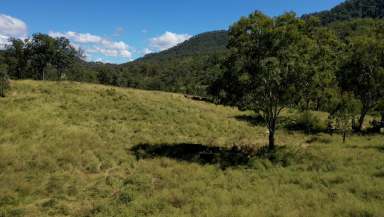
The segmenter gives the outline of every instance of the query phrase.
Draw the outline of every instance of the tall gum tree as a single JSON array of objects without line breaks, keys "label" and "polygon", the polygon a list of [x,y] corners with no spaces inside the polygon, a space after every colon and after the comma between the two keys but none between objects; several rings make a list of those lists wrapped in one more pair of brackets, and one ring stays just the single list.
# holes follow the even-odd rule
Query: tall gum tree
[{"label": "tall gum tree", "polygon": [[368,112],[375,107],[384,96],[384,41],[381,37],[365,36],[354,36],[348,40],[348,48],[346,54],[346,60],[338,73],[338,79],[342,89],[353,92],[355,96],[359,99],[362,105],[357,125],[354,127],[356,131],[362,131],[364,121]]},{"label": "tall gum tree", "polygon": [[214,88],[219,93],[222,103],[235,105],[242,109],[247,109],[252,110],[262,115],[264,119],[269,132],[269,149],[275,149],[275,135],[279,115],[283,109],[294,105],[301,100],[304,81],[314,55],[315,43],[306,33],[305,22],[297,18],[295,13],[287,13],[281,16],[273,18],[267,16],[259,12],[255,12],[247,17],[243,17],[238,22],[231,26],[229,33],[229,44],[230,54],[225,64],[226,71],[216,84],[218,87]]}]

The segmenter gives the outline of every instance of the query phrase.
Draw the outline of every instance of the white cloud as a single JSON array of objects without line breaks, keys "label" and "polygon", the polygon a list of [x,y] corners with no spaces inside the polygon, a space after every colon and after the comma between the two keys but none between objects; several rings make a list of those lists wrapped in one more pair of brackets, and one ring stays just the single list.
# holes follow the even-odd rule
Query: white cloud
[{"label": "white cloud", "polygon": [[152,53],[154,53],[154,51],[148,48],[146,48],[143,50],[143,54],[146,55]]},{"label": "white cloud", "polygon": [[178,34],[166,31],[163,35],[150,39],[150,47],[156,50],[160,51],[168,49],[187,40],[192,37],[191,35],[187,34]]},{"label": "white cloud", "polygon": [[105,56],[112,57],[121,57],[126,58],[131,61],[132,57],[132,53],[129,46],[125,42],[121,41],[113,41],[106,38],[88,33],[80,33],[69,31],[65,33],[61,32],[54,32],[50,31],[49,34],[52,37],[65,37],[71,40],[72,44],[74,44],[78,47],[82,47],[89,56],[90,53],[97,54],[101,54]]},{"label": "white cloud", "polygon": [[27,26],[22,20],[6,15],[2,14],[0,14],[0,15],[0,49],[4,49],[5,45],[9,44],[8,40],[12,37],[17,38],[26,38],[28,33]]},{"label": "white cloud", "polygon": [[13,37],[22,38],[27,36],[27,25],[21,20],[7,15],[1,14],[0,15],[0,34],[4,36]]},{"label": "white cloud", "polygon": [[104,56],[115,57],[124,57],[129,59],[132,57],[132,53],[130,51],[126,50],[113,49],[98,47],[94,47],[86,50],[86,52],[91,53],[100,53],[104,55]]}]

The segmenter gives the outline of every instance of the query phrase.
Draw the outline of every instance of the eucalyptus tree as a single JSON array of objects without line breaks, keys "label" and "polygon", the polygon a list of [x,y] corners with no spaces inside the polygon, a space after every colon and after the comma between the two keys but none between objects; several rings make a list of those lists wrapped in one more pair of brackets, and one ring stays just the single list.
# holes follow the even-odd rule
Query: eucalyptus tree
[{"label": "eucalyptus tree", "polygon": [[355,131],[361,131],[362,129],[365,118],[368,112],[375,107],[380,100],[384,98],[384,40],[380,37],[367,36],[366,35],[351,37],[348,41],[348,48],[346,54],[346,60],[338,73],[338,79],[342,89],[348,91],[352,91],[362,104],[357,125],[355,127]]},{"label": "eucalyptus tree", "polygon": [[80,59],[82,56],[82,52],[80,51],[76,51],[76,49],[72,46],[71,46],[70,42],[67,38],[61,37],[55,39],[55,43],[54,44],[55,48],[53,52],[53,56],[51,62],[51,64],[55,66],[57,70],[57,80],[61,80],[63,76],[65,70],[76,61],[77,57]]},{"label": "eucalyptus tree", "polygon": [[39,33],[35,33],[32,38],[27,44],[27,49],[31,50],[30,51],[30,55],[31,67],[35,75],[35,78],[41,80],[46,80],[46,75],[45,71],[48,64],[52,63],[54,56],[56,48],[55,45],[55,39],[45,34]]},{"label": "eucalyptus tree", "polygon": [[327,110],[327,105],[331,99],[337,95],[337,81],[335,73],[340,66],[341,62],[342,51],[345,45],[338,37],[337,33],[331,29],[320,25],[320,20],[314,16],[306,20],[306,31],[309,36],[314,42],[315,49],[313,51],[312,59],[308,68],[305,74],[306,78],[304,82],[303,95],[302,101],[299,107],[307,111],[310,109],[321,110]]},{"label": "eucalyptus tree", "polygon": [[259,12],[254,12],[249,17],[245,17],[230,27],[229,34],[229,42],[228,46],[230,54],[225,64],[226,70],[222,78],[216,82],[214,88],[220,96],[221,102],[238,106],[241,109],[250,109],[262,115],[264,119],[269,132],[269,149],[275,148],[275,135],[278,118],[282,110],[287,107],[291,107],[301,100],[306,79],[306,74],[310,68],[311,62],[316,48],[314,40],[310,38],[306,32],[306,28],[305,21],[298,19],[294,13],[287,13],[281,16],[273,18],[267,16]]},{"label": "eucalyptus tree", "polygon": [[8,73],[11,77],[19,79],[23,79],[27,76],[28,56],[28,51],[26,48],[26,41],[20,39],[12,38],[9,40],[10,44],[6,46],[5,57],[5,62],[8,66]]}]

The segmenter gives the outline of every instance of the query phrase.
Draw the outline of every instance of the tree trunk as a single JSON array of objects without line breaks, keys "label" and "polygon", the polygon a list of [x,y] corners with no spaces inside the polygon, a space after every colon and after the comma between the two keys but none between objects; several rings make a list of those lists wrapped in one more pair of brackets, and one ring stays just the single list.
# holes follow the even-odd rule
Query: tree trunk
[{"label": "tree trunk", "polygon": [[381,124],[383,124],[384,122],[384,111],[382,111],[381,114]]},{"label": "tree trunk", "polygon": [[362,128],[364,123],[365,117],[368,111],[369,110],[365,107],[364,107],[361,112],[358,122],[358,126],[357,127],[356,126],[354,130],[358,132],[361,132],[362,130]]},{"label": "tree trunk", "polygon": [[271,150],[275,149],[275,133],[276,123],[276,119],[272,119],[272,121],[271,119],[269,124],[268,122],[269,138],[269,149]]},{"label": "tree trunk", "polygon": [[17,71],[17,75],[18,79],[20,79],[21,81],[22,77],[22,72],[20,71],[22,71],[18,66]]},{"label": "tree trunk", "polygon": [[346,131],[344,131],[343,134],[343,143],[347,142],[346,141]]},{"label": "tree trunk", "polygon": [[274,134],[275,134],[274,130],[269,130],[269,149],[272,150],[275,148],[275,138]]},{"label": "tree trunk", "polygon": [[58,70],[58,76],[57,80],[60,81],[62,76],[62,74],[61,70]]},{"label": "tree trunk", "polygon": [[[5,88],[1,86],[0,89],[0,97],[5,97],[5,89],[4,91]],[[2,83],[1,85],[3,85]]]},{"label": "tree trunk", "polygon": [[356,125],[355,117],[352,117],[351,124],[352,122],[352,130],[355,130],[357,128]]},{"label": "tree trunk", "polygon": [[306,102],[305,109],[307,111],[309,111],[310,104],[310,100],[308,98]]},{"label": "tree trunk", "polygon": [[320,98],[318,97],[316,101],[316,111],[320,111]]}]

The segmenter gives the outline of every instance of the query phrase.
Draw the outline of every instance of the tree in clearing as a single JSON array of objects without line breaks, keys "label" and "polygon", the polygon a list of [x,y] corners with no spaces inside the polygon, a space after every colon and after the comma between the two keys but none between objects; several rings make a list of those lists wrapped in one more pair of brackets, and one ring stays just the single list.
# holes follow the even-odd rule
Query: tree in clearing
[{"label": "tree in clearing", "polygon": [[264,119],[269,132],[269,148],[274,150],[275,144],[275,135],[278,118],[283,109],[297,104],[301,99],[304,82],[314,56],[316,48],[314,40],[310,38],[306,32],[306,28],[305,21],[298,19],[294,13],[287,13],[281,16],[275,18],[271,18],[259,12],[255,12],[248,17],[242,19],[231,27],[229,33],[229,44],[230,54],[226,62],[226,71],[220,79],[214,84],[220,87],[211,88],[218,91],[222,102],[238,106],[241,109],[247,109],[252,110],[262,115]]}]

